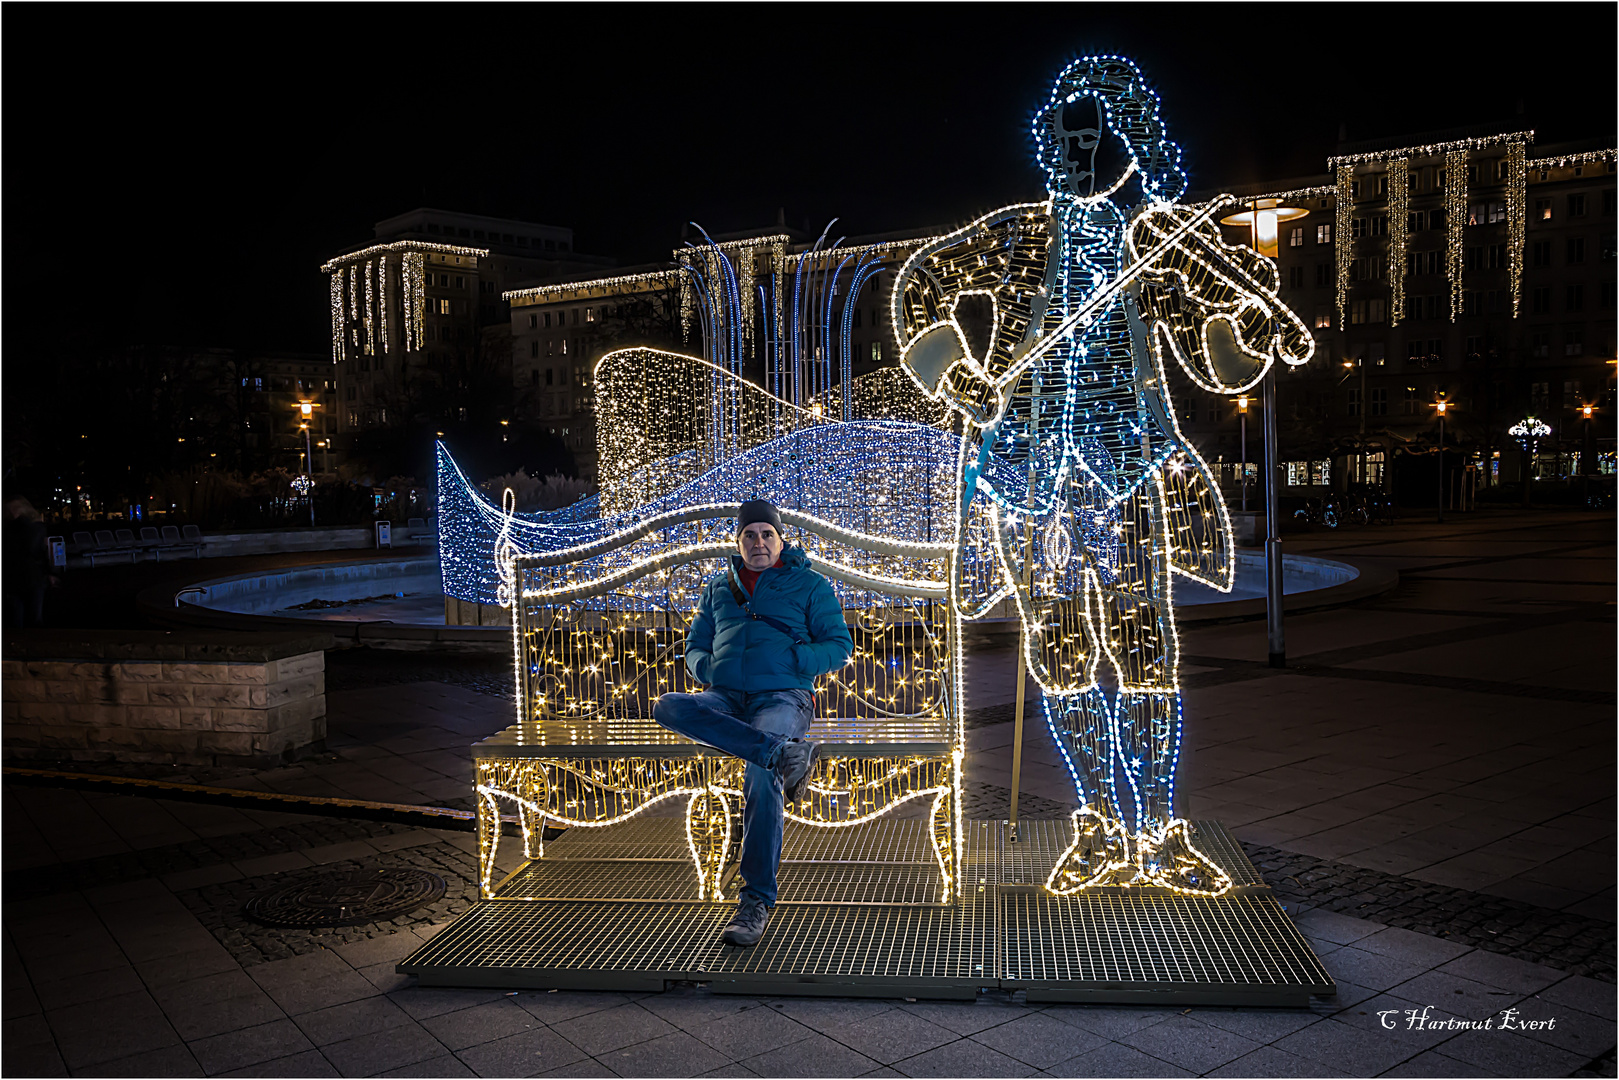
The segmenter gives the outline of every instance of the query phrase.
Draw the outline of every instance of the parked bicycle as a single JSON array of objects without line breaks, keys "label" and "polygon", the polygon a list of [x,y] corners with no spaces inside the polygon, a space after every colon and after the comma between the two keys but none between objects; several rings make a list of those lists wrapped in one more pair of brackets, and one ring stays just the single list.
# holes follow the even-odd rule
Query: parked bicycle
[{"label": "parked bicycle", "polygon": [[1295,511],[1294,516],[1308,524],[1320,524],[1330,528],[1337,528],[1344,517],[1344,507],[1339,496],[1333,493],[1320,498],[1308,498],[1303,507]]}]

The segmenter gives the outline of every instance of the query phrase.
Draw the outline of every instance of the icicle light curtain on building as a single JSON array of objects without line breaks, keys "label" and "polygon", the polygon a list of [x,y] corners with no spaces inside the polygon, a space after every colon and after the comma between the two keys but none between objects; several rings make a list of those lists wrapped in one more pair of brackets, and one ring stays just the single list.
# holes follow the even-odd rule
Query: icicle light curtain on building
[{"label": "icicle light curtain on building", "polygon": [[[331,276],[332,359],[335,364],[352,357],[416,351],[422,348],[428,262],[435,259],[470,269],[476,268],[477,259],[488,256],[488,250],[408,240],[375,245],[334,258],[320,267]],[[401,317],[397,337],[393,331],[391,299],[397,290]]]},{"label": "icicle light curtain on building", "polygon": [[[1026,626],[1026,662],[1043,688],[1046,719],[1079,793],[1072,845],[1052,871],[1047,887],[1063,894],[1095,885],[1155,885],[1210,896],[1231,886],[1174,810],[1183,717],[1171,585],[1176,574],[1228,591],[1234,570],[1230,521],[1211,472],[1179,430],[1165,380],[1171,358],[1203,389],[1228,396],[1254,387],[1276,362],[1305,364],[1315,347],[1301,320],[1280,301],[1276,266],[1251,249],[1225,244],[1215,223],[1229,196],[1197,208],[1178,204],[1186,181],[1152,89],[1128,59],[1090,56],[1068,65],[1032,124],[1049,198],[996,211],[949,235],[913,244],[887,299],[908,385],[889,372],[850,378],[847,306],[893,249],[841,249],[836,241],[788,256],[779,237],[691,245],[680,257],[681,306],[702,338],[701,357],[642,349],[609,354],[596,367],[601,494],[549,514],[510,515],[474,490],[440,446],[440,547],[447,596],[512,602],[520,716],[602,725],[641,723],[657,694],[687,686],[679,646],[700,586],[730,550],[734,503],[770,497],[840,596],[860,642],[851,665],[825,680],[819,724],[871,719],[941,731],[954,750],[935,758],[829,761],[802,816],[828,826],[877,814],[914,797],[933,796],[937,855],[947,883],[958,880],[962,716],[959,625],[1009,600]],[[737,786],[724,764],[635,760],[585,766],[560,758],[480,780],[481,797],[523,807],[530,846],[541,817],[602,825],[684,792],[693,857],[712,896]],[[763,359],[764,386],[744,380],[742,356]],[[1104,692],[1097,674],[1104,657],[1116,674],[1117,694]]]}]

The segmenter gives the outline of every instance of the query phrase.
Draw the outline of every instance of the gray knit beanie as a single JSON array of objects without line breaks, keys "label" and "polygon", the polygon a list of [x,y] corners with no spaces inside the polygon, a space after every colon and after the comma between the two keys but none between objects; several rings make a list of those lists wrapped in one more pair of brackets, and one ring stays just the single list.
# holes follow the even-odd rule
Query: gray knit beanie
[{"label": "gray knit beanie", "polygon": [[762,522],[772,524],[778,536],[784,537],[783,525],[779,513],[773,504],[765,500],[752,500],[743,503],[740,508],[737,521],[736,533],[739,537],[749,525]]}]

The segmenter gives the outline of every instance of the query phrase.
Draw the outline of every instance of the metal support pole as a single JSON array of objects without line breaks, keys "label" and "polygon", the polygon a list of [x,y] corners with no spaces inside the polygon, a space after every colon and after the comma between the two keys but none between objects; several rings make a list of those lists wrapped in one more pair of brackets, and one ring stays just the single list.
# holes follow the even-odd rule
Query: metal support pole
[{"label": "metal support pole", "polygon": [[1444,524],[1444,516],[1446,492],[1444,460],[1444,414],[1442,410],[1439,415],[1439,452],[1438,457],[1439,491],[1437,519],[1438,524]]},{"label": "metal support pole", "polygon": [[306,495],[309,502],[309,511],[310,527],[314,527],[315,522],[313,502],[313,461],[309,427],[306,422],[304,428],[306,439],[306,453],[305,458],[308,478],[310,483],[310,488]]},{"label": "metal support pole", "polygon": [[1264,413],[1263,424],[1264,455],[1266,471],[1265,484],[1266,530],[1267,624],[1269,663],[1272,668],[1286,668],[1285,632],[1283,606],[1283,574],[1281,541],[1279,537],[1279,511],[1276,402],[1276,374],[1274,366],[1264,379],[1263,404]]},{"label": "metal support pole", "polygon": [[[1009,816],[1009,842],[1017,842],[1019,838],[1018,818],[1025,707],[1026,658],[1029,640],[1028,627],[1020,616],[1015,697],[1013,754]],[[1032,592],[1032,553],[1034,534],[1032,510],[1025,520],[1026,537],[1022,575],[1023,588]],[[1031,435],[1030,446],[1029,501],[1032,507],[1034,495],[1035,469],[1035,442]],[[1036,399],[1038,403],[1039,381],[1038,374],[1035,379]],[[1030,610],[1034,609],[1031,595]]]},{"label": "metal support pole", "polygon": [[1241,467],[1239,475],[1241,490],[1241,508],[1246,513],[1248,509],[1248,495],[1247,490],[1248,484],[1246,470],[1246,410],[1240,413],[1241,433],[1240,437],[1241,445]]}]

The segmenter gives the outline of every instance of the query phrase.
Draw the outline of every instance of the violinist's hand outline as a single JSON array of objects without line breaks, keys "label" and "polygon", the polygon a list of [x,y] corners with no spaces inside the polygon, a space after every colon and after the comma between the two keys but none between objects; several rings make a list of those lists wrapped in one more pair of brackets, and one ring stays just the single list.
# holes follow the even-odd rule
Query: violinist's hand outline
[{"label": "violinist's hand outline", "polygon": [[[1208,230],[1172,235],[1157,224],[1161,217],[1177,223],[1179,207],[1163,204],[1148,208],[1133,222],[1126,240],[1131,256],[1136,255],[1138,228],[1155,243],[1154,263],[1171,263],[1152,267],[1143,272],[1142,307],[1155,353],[1168,350],[1195,384],[1211,392],[1228,395],[1244,392],[1259,383],[1278,359],[1292,367],[1308,362],[1316,345],[1303,323],[1278,295],[1280,276],[1275,264],[1250,248],[1227,244],[1210,223]],[[1229,374],[1246,360],[1252,369],[1240,377]],[[1190,263],[1202,281],[1196,281],[1177,261]],[[1228,300],[1208,295],[1223,290],[1232,294]],[[1244,263],[1259,262],[1252,272]]]}]

